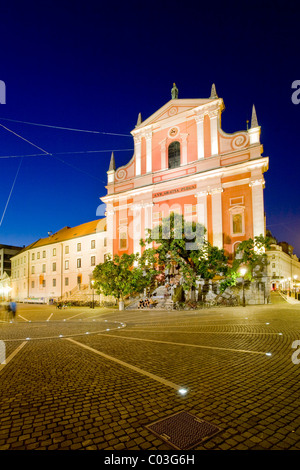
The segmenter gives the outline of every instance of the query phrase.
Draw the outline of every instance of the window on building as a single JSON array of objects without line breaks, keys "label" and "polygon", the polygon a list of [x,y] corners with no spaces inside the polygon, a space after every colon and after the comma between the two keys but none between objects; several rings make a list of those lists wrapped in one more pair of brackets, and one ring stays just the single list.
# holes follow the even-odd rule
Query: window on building
[{"label": "window on building", "polygon": [[91,240],[91,249],[95,249],[95,240]]},{"label": "window on building", "polygon": [[53,279],[53,287],[56,287],[56,279]]},{"label": "window on building", "polygon": [[32,266],[31,269],[31,274],[35,274],[35,266]]},{"label": "window on building", "polygon": [[69,246],[65,246],[65,254],[69,254]]},{"label": "window on building", "polygon": [[42,253],[42,257],[45,258],[46,258],[46,253],[45,249]]},{"label": "window on building", "polygon": [[92,256],[91,259],[91,266],[95,266],[96,263],[95,262],[96,259],[95,256]]},{"label": "window on building", "polygon": [[65,279],[65,286],[68,286],[69,284],[69,279],[67,276]]},{"label": "window on building", "polygon": [[56,262],[53,262],[52,265],[52,271],[56,271]]},{"label": "window on building", "polygon": [[53,256],[56,256],[56,248],[53,248]]},{"label": "window on building", "polygon": [[69,268],[69,260],[65,260],[65,270],[68,270]]},{"label": "window on building", "polygon": [[40,259],[40,252],[37,252],[37,259]]},{"label": "window on building", "polygon": [[168,165],[169,169],[178,167],[179,165],[180,167],[180,142],[176,141],[175,141],[171,143],[168,148]]},{"label": "window on building", "polygon": [[103,242],[103,246],[106,247],[107,245],[107,239],[108,238],[104,237]]},{"label": "window on building", "polygon": [[127,232],[123,231],[124,232],[120,232],[120,249],[126,249],[127,247]]},{"label": "window on building", "polygon": [[81,251],[81,243],[77,243],[77,251]]},{"label": "window on building", "polygon": [[42,282],[42,287],[46,287],[46,281],[45,278]]},{"label": "window on building", "polygon": [[33,252],[32,254],[32,260],[36,259],[35,258],[35,254]]},{"label": "window on building", "polygon": [[232,230],[233,234],[239,234],[243,232],[243,219],[242,214],[238,213],[237,214],[233,214],[232,221]]},{"label": "window on building", "polygon": [[46,271],[46,264],[43,264],[42,267],[42,273],[45,273]]},{"label": "window on building", "polygon": [[81,259],[79,259],[81,258],[77,259],[77,268],[81,268]]},{"label": "window on building", "polygon": [[31,281],[31,288],[34,288],[35,286],[35,282],[33,281]]},{"label": "window on building", "polygon": [[246,209],[242,206],[235,206],[231,208],[230,209],[230,215],[231,235],[233,236],[244,235],[245,233],[245,220],[244,209]]}]

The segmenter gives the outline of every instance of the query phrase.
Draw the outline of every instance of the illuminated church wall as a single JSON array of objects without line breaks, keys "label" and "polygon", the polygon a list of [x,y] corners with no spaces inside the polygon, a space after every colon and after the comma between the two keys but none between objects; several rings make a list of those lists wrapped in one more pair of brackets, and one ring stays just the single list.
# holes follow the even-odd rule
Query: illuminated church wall
[{"label": "illuminated church wall", "polygon": [[171,211],[179,211],[188,218],[200,222],[206,227],[208,241],[229,253],[233,253],[238,243],[243,240],[261,234],[265,235],[263,190],[264,186],[264,173],[268,168],[268,157],[262,157],[263,148],[260,142],[260,131],[254,106],[252,110],[251,126],[247,129],[229,134],[224,132],[221,127],[221,115],[224,109],[223,99],[219,98],[213,84],[210,97],[202,99],[178,99],[176,85],[172,91],[172,99],[143,122],[139,114],[137,125],[131,132],[134,142],[134,153],[127,165],[116,168],[113,153],[108,173],[107,195],[101,198],[107,208],[108,251],[114,254],[140,252],[139,240],[144,237],[145,229],[151,228]]}]

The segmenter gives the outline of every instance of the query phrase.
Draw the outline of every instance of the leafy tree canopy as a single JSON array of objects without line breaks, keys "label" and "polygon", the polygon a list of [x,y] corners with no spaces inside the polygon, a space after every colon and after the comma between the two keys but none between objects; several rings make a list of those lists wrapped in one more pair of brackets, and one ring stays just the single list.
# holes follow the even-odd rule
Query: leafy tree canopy
[{"label": "leafy tree canopy", "polygon": [[144,246],[153,242],[157,245],[155,249],[148,249],[148,253],[159,268],[170,269],[172,265],[176,265],[179,269],[184,281],[183,285],[185,289],[189,289],[195,286],[197,277],[201,277],[205,279],[211,279],[217,274],[225,274],[228,269],[228,259],[225,255],[223,250],[213,246],[208,242],[205,236],[206,230],[201,224],[184,220],[183,215],[171,213],[170,216],[163,219],[161,224],[148,231],[145,241],[141,241],[141,245]]},{"label": "leafy tree canopy", "polygon": [[241,242],[238,246],[233,264],[233,270],[238,271],[242,265],[243,266],[246,267],[247,271],[245,277],[250,280],[255,276],[258,276],[263,274],[267,265],[267,256],[266,252],[270,247],[271,239],[267,236],[260,235]]},{"label": "leafy tree canopy", "polygon": [[113,258],[109,254],[105,261],[96,266],[93,272],[93,277],[95,281],[95,287],[98,293],[101,293],[107,296],[113,296],[119,300],[123,301],[126,296],[142,291],[151,281],[153,275],[153,271],[150,267],[146,269],[146,261],[143,257],[141,261],[138,254],[124,254],[121,256],[115,254]]}]

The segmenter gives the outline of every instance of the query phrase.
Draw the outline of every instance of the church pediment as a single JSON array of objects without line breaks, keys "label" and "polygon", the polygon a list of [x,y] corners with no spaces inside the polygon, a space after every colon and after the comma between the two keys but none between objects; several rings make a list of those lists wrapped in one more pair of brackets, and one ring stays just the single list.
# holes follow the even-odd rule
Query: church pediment
[{"label": "church pediment", "polygon": [[167,119],[169,119],[197,108],[212,102],[216,100],[209,98],[207,99],[172,99],[144,121],[138,124],[132,132],[133,134],[147,126],[153,125]]}]

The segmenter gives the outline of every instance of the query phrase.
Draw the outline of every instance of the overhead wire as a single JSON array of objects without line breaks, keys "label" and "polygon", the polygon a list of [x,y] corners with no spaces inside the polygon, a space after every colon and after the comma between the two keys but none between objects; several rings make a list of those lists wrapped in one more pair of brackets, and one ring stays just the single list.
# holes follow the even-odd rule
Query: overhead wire
[{"label": "overhead wire", "polygon": [[76,151],[60,152],[47,152],[47,154],[43,153],[44,154],[34,154],[14,155],[10,155],[0,156],[0,159],[18,158],[23,157],[29,157],[44,156],[49,155],[51,156],[67,154],[79,154],[96,153],[117,152],[128,151],[132,151],[135,149],[131,148],[129,149],[111,149],[91,150]]},{"label": "overhead wire", "polygon": [[96,134],[111,135],[115,136],[132,137],[131,134],[114,133],[110,132],[100,131],[88,130],[75,128],[71,128],[53,125],[43,124],[24,121],[5,118],[0,118],[0,120],[8,121],[13,122],[26,124],[36,126],[52,128],[56,129],[73,131],[78,132],[92,133]]},{"label": "overhead wire", "polygon": [[6,211],[12,194],[17,178],[20,170],[23,159],[24,158],[21,158],[16,174],[10,191],[5,207],[2,215],[0,223],[0,227],[1,227]]},{"label": "overhead wire", "polygon": [[5,129],[18,137],[31,145],[37,148],[46,154],[49,154],[49,152],[48,152],[35,144],[34,144],[28,140],[18,134],[5,126],[2,124],[0,124],[0,126],[4,128]]},{"label": "overhead wire", "polygon": [[[8,206],[14,189],[15,185],[24,157],[33,156],[51,156],[63,163],[101,182],[104,184],[106,183],[104,181],[67,162],[56,156],[56,154],[49,152],[30,141],[7,127],[0,123],[0,126],[6,130],[29,144],[42,151],[44,153],[40,154],[23,155],[19,156],[21,159],[19,164],[17,170],[14,180],[7,199],[2,216],[0,222],[0,228],[1,226]],[[62,152],[57,154],[72,153],[93,153],[98,151],[82,151],[78,152]],[[16,156],[2,156],[1,158],[19,158]],[[49,127],[54,127],[52,126],[46,126]],[[71,130],[70,128],[66,130]]]}]

